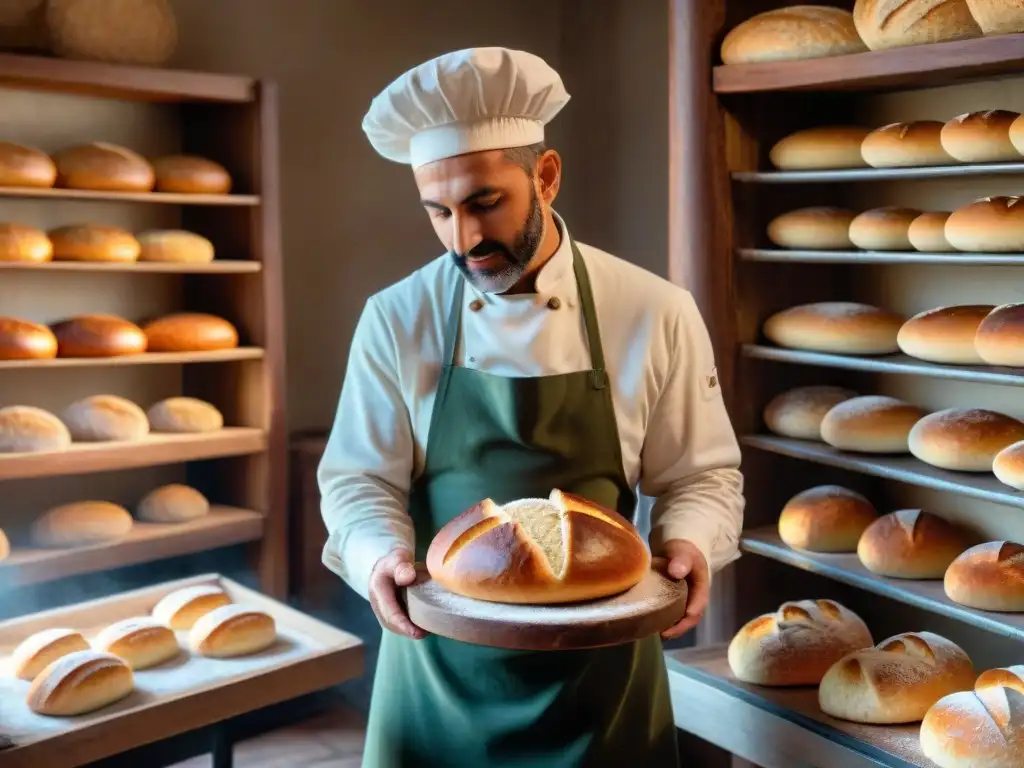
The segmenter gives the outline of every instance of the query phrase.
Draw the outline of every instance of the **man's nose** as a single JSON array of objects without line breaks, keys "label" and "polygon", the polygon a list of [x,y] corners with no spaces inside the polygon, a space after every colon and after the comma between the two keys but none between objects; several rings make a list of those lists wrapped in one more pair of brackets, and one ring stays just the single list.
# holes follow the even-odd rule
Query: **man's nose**
[{"label": "man's nose", "polygon": [[483,240],[480,230],[474,219],[469,217],[455,215],[453,219],[453,238],[452,247],[453,251],[461,256],[465,256]]}]

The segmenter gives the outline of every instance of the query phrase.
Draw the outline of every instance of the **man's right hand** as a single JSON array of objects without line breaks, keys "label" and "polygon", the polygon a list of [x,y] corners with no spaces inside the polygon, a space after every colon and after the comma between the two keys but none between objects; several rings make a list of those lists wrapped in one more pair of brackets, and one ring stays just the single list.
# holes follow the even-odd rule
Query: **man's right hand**
[{"label": "man's right hand", "polygon": [[400,635],[414,639],[422,639],[426,633],[412,623],[398,598],[397,587],[404,587],[414,583],[416,575],[412,554],[408,549],[398,548],[378,560],[374,565],[369,582],[369,596],[372,609],[383,628]]}]

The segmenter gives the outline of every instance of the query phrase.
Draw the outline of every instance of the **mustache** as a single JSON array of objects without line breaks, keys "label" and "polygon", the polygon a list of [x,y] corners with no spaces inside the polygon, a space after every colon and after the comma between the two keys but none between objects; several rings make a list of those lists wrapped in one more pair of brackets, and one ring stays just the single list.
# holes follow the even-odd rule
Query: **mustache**
[{"label": "mustache", "polygon": [[496,241],[484,241],[479,243],[466,254],[459,254],[453,252],[456,257],[463,261],[471,257],[483,257],[495,254],[502,254],[511,259],[511,253],[505,245]]}]

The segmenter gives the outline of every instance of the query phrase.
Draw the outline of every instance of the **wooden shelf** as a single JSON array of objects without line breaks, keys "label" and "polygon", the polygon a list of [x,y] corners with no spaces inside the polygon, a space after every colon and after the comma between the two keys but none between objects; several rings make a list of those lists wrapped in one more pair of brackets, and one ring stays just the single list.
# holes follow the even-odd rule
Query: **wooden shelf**
[{"label": "wooden shelf", "polygon": [[1024,266],[1024,254],[942,253],[901,252],[833,251],[763,249],[737,249],[740,260],[753,262],[826,264],[922,264],[956,266]]},{"label": "wooden shelf", "polygon": [[945,594],[942,580],[914,580],[885,578],[872,573],[863,566],[855,553],[832,554],[804,552],[792,549],[781,540],[774,526],[744,532],[741,547],[746,551],[851,585],[888,598],[942,615],[1018,641],[1024,641],[1024,614],[986,612],[964,607],[950,600]]},{"label": "wooden shelf", "polygon": [[187,194],[156,192],[112,192],[70,189],[14,187],[0,187],[0,197],[65,200],[155,203],[182,205],[221,206],[257,206],[261,203],[258,195],[232,194]]},{"label": "wooden shelf", "polygon": [[136,262],[128,263],[77,262],[71,261],[58,261],[39,263],[15,262],[0,262],[0,270],[31,271],[125,273],[158,274],[252,274],[261,272],[262,266],[259,261],[239,260],[216,260],[209,263]]},{"label": "wooden shelf", "polygon": [[718,94],[813,90],[889,90],[947,84],[958,81],[1019,73],[1024,65],[1024,35],[1014,34],[935,44],[903,47],[889,50],[797,61],[718,66],[713,69],[713,87]]},{"label": "wooden shelf", "polygon": [[734,181],[745,183],[778,184],[872,182],[923,179],[957,179],[967,177],[1015,175],[1024,175],[1024,161],[1002,163],[950,165],[945,166],[877,169],[873,168],[837,169],[798,171],[758,171],[735,172],[730,175]]},{"label": "wooden shelf", "polygon": [[746,344],[741,347],[741,354],[746,358],[819,367],[858,371],[919,376],[940,379],[1009,386],[1024,386],[1024,368],[1008,368],[989,366],[957,366],[931,363],[901,354],[872,357],[860,357],[807,351],[752,344]]},{"label": "wooden shelf", "polygon": [[224,506],[211,506],[209,514],[193,522],[180,524],[156,524],[136,521],[130,534],[120,541],[88,547],[60,550],[15,548],[7,559],[0,562],[0,591],[87,573],[97,572],[258,540],[262,537],[264,517],[261,513]]},{"label": "wooden shelf", "polygon": [[191,364],[255,360],[264,358],[264,350],[256,347],[238,347],[240,348],[200,352],[176,353],[149,353],[111,357],[81,358],[57,358],[41,360],[0,360],[0,370],[35,370],[96,367],[119,367],[139,365],[170,364]]},{"label": "wooden shelf", "polygon": [[726,644],[667,652],[666,659],[674,717],[677,726],[748,761],[770,768],[789,768],[793,766],[827,766],[831,768],[936,768],[922,753],[919,739],[920,725],[882,726],[863,725],[832,719],[819,710],[816,687],[772,688],[744,683],[734,678],[728,665]]},{"label": "wooden shelf", "polygon": [[199,434],[153,434],[139,441],[94,443],[75,443],[67,451],[34,453],[0,454],[0,480],[4,480],[73,475],[162,465],[224,457],[248,455],[262,452],[267,446],[266,436],[261,429],[230,427],[215,432]]},{"label": "wooden shelf", "polygon": [[848,470],[929,489],[956,494],[961,496],[1024,509],[1024,494],[1003,484],[989,473],[960,473],[935,468],[909,456],[890,456],[848,453],[837,450],[826,444],[769,436],[742,436],[741,443],[751,448],[841,469]]}]

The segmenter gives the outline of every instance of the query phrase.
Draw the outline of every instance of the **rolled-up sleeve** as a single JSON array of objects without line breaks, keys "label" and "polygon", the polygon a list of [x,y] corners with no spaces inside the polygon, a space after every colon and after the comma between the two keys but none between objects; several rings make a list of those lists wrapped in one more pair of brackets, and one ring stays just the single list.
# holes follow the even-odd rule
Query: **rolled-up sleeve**
[{"label": "rolled-up sleeve", "polygon": [[321,511],[329,537],[323,552],[323,563],[363,597],[368,597],[369,576],[376,561],[400,545],[413,550],[414,532],[407,505],[413,467],[414,443],[409,414],[399,386],[396,344],[386,319],[372,297],[365,305],[354,334],[336,415],[318,471]]}]

